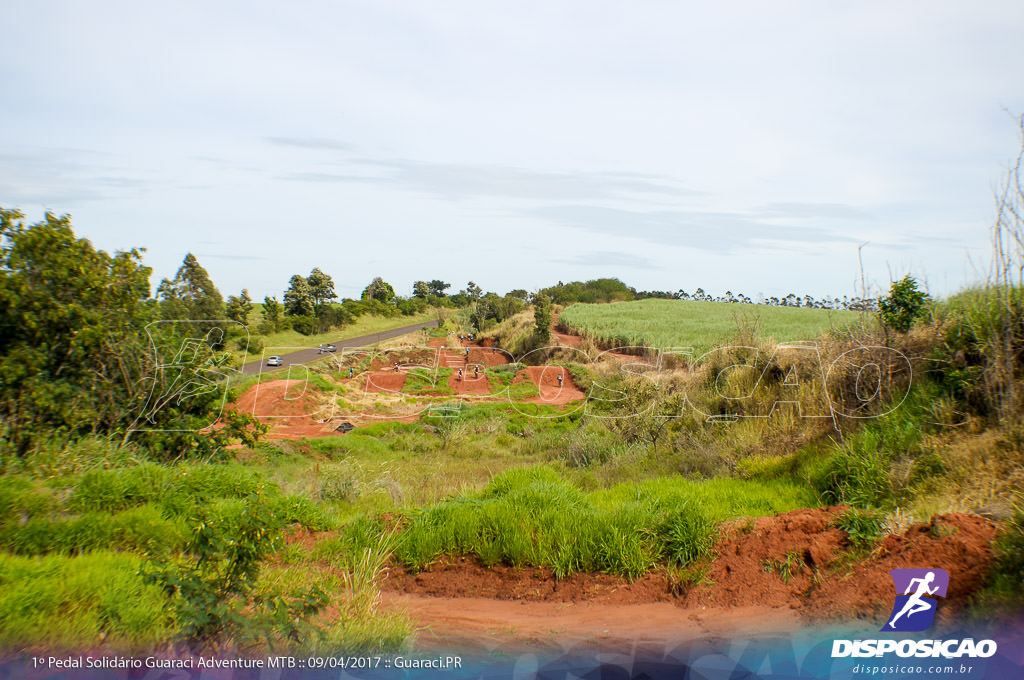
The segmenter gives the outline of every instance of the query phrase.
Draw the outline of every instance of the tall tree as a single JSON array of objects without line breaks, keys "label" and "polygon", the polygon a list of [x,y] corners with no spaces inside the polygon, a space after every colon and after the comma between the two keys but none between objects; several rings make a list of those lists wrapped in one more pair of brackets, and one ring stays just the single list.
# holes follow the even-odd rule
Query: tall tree
[{"label": "tall tree", "polygon": [[552,317],[551,302],[547,295],[541,293],[536,296],[534,300],[535,327],[534,332],[534,338],[538,344],[542,344],[547,343],[550,339],[550,329],[552,322]]},{"label": "tall tree", "polygon": [[313,269],[307,278],[310,294],[312,298],[314,308],[314,312],[318,317],[323,305],[337,298],[334,288],[334,283],[332,278],[317,267]]},{"label": "tall tree", "polygon": [[429,283],[422,281],[416,281],[413,285],[413,296],[419,298],[425,298],[431,294]]},{"label": "tall tree", "polygon": [[[173,280],[163,279],[159,285],[157,292],[161,299],[169,304],[165,307],[175,315],[168,318],[183,318],[199,321],[218,320],[224,318],[224,306],[223,297],[214,285],[207,272],[192,253],[187,253]],[[183,313],[184,317],[176,315]]]},{"label": "tall tree", "polygon": [[462,292],[467,297],[471,299],[479,299],[483,294],[483,289],[473,281],[469,281],[466,288]]},{"label": "tall tree", "polygon": [[247,289],[243,289],[239,296],[229,296],[225,306],[226,317],[244,326],[248,325],[248,319],[252,309],[252,301]]},{"label": "tall tree", "polygon": [[269,296],[265,296],[262,311],[263,320],[261,326],[261,332],[267,334],[280,331],[283,326],[283,312],[281,304],[275,297]]},{"label": "tall tree", "polygon": [[429,294],[438,296],[439,297],[443,297],[446,295],[444,291],[452,286],[451,284],[437,279],[427,282]]},{"label": "tall tree", "polygon": [[372,299],[382,302],[391,302],[395,297],[395,293],[393,287],[379,276],[374,278],[368,286],[364,290],[361,297],[365,300]]},{"label": "tall tree", "polygon": [[288,290],[285,291],[283,299],[285,314],[291,316],[312,316],[314,312],[314,302],[307,278],[297,274],[291,277]]}]

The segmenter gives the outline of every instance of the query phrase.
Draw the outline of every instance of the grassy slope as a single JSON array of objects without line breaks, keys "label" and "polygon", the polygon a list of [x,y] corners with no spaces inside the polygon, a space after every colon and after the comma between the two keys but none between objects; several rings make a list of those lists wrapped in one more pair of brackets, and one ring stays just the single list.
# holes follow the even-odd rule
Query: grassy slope
[{"label": "grassy slope", "polygon": [[773,339],[777,342],[812,340],[829,330],[845,328],[858,322],[861,316],[856,312],[722,303],[651,299],[647,300],[605,304],[578,304],[569,306],[560,313],[560,322],[578,332],[610,345],[644,345],[654,347],[693,347],[698,355],[718,344],[734,339],[741,328],[753,328],[757,339]]}]

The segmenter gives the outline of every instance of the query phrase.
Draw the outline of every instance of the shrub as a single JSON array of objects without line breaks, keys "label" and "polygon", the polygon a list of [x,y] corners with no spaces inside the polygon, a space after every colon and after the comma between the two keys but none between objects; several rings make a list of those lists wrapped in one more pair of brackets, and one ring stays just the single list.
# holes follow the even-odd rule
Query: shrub
[{"label": "shrub", "polygon": [[918,289],[916,280],[908,275],[899,281],[891,284],[889,295],[882,297],[879,301],[879,315],[883,324],[899,333],[906,333],[916,320],[924,315],[929,296]]},{"label": "shrub", "polygon": [[262,562],[279,547],[282,520],[258,491],[244,501],[233,499],[198,508],[188,523],[194,528],[187,545],[188,555],[182,558],[170,560],[147,571],[148,582],[159,584],[172,599],[180,626],[180,633],[190,644],[202,646],[228,635],[239,642],[260,637],[269,641],[287,624],[286,632],[294,636],[314,630],[311,625],[301,625],[326,603],[326,594],[317,586],[290,598],[278,593],[261,593],[258,601],[253,597]]},{"label": "shrub", "polygon": [[875,543],[883,534],[886,520],[881,512],[851,508],[842,513],[833,520],[832,525],[842,530],[852,545],[857,548],[863,549]]}]

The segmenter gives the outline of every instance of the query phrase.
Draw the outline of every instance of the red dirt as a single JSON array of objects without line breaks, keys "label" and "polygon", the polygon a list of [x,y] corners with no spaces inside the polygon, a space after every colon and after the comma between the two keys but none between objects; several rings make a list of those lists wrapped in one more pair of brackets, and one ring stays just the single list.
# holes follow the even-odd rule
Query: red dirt
[{"label": "red dirt", "polygon": [[519,650],[537,654],[546,652],[578,654],[589,649],[608,654],[618,651],[629,656],[649,646],[656,654],[671,642],[712,637],[748,637],[767,633],[774,634],[799,628],[800,619],[792,610],[749,607],[729,609],[710,608],[686,611],[670,603],[616,604],[582,601],[560,603],[498,600],[470,597],[454,599],[385,592],[382,599],[386,606],[408,612],[417,623],[416,649],[421,650],[481,649],[501,654],[516,654]]},{"label": "red dirt", "polygon": [[561,343],[574,347],[578,347],[582,341],[582,337],[578,335],[568,334],[558,330],[559,322],[559,316],[554,314],[551,329],[551,333],[552,337]]},{"label": "red dirt", "polygon": [[367,374],[364,384],[364,389],[368,392],[397,393],[401,391],[404,385],[406,378],[406,374],[402,372],[394,372],[393,369],[388,371],[377,371]]},{"label": "red dirt", "polygon": [[[732,535],[717,546],[718,555],[708,576],[715,585],[689,593],[687,604],[797,606],[809,619],[830,619],[838,617],[877,618],[887,615],[892,606],[893,586],[889,573],[894,568],[931,567],[946,569],[950,575],[950,588],[939,610],[938,621],[951,621],[956,612],[967,604],[970,595],[981,587],[993,555],[991,545],[996,528],[982,517],[959,514],[936,516],[929,524],[917,525],[903,534],[886,536],[867,559],[852,565],[843,563],[843,551],[850,547],[843,533],[829,524],[844,508],[798,510],[775,517],[757,518],[752,526],[734,527]],[[779,574],[777,565],[769,574],[765,562],[781,563],[793,554],[799,561],[787,584]]]},{"label": "red dirt", "polygon": [[[540,392],[540,396],[525,401],[544,404],[559,405],[585,399],[586,395],[576,386],[569,371],[561,366],[532,366],[524,369],[525,373],[538,388]],[[561,374],[564,383],[559,387],[558,378]]]},{"label": "red dirt", "polygon": [[[558,643],[583,639],[655,640],[707,634],[710,628],[777,631],[809,622],[864,620],[880,623],[892,608],[893,596],[890,569],[910,567],[945,568],[950,574],[950,588],[939,609],[939,623],[952,623],[981,585],[992,558],[993,525],[981,517],[958,514],[945,515],[882,540],[871,554],[854,561],[846,535],[830,525],[844,507],[798,510],[777,516],[736,522],[726,527],[706,576],[712,584],[688,587],[682,594],[673,594],[664,571],[652,572],[633,582],[606,574],[575,574],[560,581],[546,568],[483,567],[475,558],[449,558],[416,575],[394,566],[381,585],[386,601],[407,609],[419,623],[430,627],[435,642],[458,640],[493,643],[497,634],[505,641]],[[791,554],[793,567],[787,584],[777,566]]]},{"label": "red dirt", "polygon": [[262,422],[268,424],[271,428],[267,435],[268,440],[297,439],[305,437],[320,437],[334,433],[334,427],[325,421],[331,416],[331,406],[317,404],[308,391],[299,391],[306,383],[302,380],[277,380],[259,383],[246,390],[230,408],[252,415]]},{"label": "red dirt", "polygon": [[[582,341],[582,336],[558,330],[558,316],[556,315],[553,320],[551,330],[552,337],[559,341],[560,343],[574,347],[578,347]],[[594,361],[599,361],[603,358],[611,358],[636,363],[641,363],[647,365],[652,365],[641,356],[614,351],[615,347],[601,352]]]}]

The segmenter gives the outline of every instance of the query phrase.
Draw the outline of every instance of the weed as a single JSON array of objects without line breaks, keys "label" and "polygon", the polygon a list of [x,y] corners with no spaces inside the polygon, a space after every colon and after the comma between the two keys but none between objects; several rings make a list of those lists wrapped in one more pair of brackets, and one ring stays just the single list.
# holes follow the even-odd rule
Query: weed
[{"label": "weed", "polygon": [[858,549],[865,549],[871,546],[883,535],[886,521],[885,517],[882,513],[875,511],[850,508],[838,516],[833,520],[832,525],[842,530],[846,535],[851,544]]},{"label": "weed", "polygon": [[768,559],[762,560],[762,565],[766,573],[777,573],[783,582],[788,585],[793,576],[802,572],[806,566],[804,557],[799,550],[792,550],[786,553],[784,559]]}]

